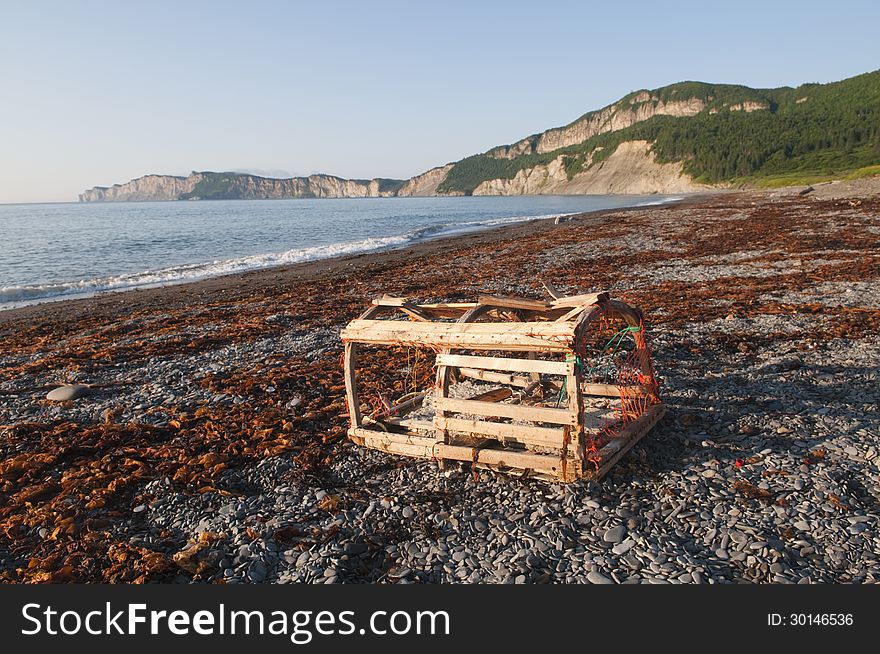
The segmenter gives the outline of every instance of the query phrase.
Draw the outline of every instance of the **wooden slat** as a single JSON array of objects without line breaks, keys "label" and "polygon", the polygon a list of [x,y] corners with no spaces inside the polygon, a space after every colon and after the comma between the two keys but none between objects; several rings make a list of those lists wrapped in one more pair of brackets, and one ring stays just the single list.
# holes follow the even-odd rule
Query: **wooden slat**
[{"label": "wooden slat", "polygon": [[[530,373],[530,377],[533,382],[540,382],[541,378],[541,373],[536,371]],[[537,353],[533,351],[528,351],[527,356],[528,360],[533,361],[537,361],[538,357]]]},{"label": "wooden slat", "polygon": [[454,398],[435,398],[435,405],[438,409],[467,414],[509,418],[537,422],[546,422],[556,424],[568,424],[573,425],[577,423],[577,417],[570,410],[526,405],[501,404]]},{"label": "wooden slat", "polygon": [[510,388],[503,387],[488,390],[469,399],[490,402],[499,402],[512,396],[512,392]]},{"label": "wooden slat", "polygon": [[448,354],[440,354],[437,358],[437,364],[450,366],[490,370],[565,375],[574,373],[575,362],[548,361],[532,359],[524,359]]},{"label": "wooden slat", "polygon": [[357,356],[357,346],[353,343],[346,343],[344,347],[343,363],[344,367],[344,375],[346,386],[346,398],[351,424],[351,426],[357,428],[361,426],[362,420],[359,402],[356,374]]},{"label": "wooden slat", "polygon": [[552,308],[567,307],[576,307],[580,305],[591,305],[601,301],[606,301],[610,298],[608,292],[598,292],[594,293],[573,296],[561,297],[551,302]]},{"label": "wooden slat", "polygon": [[567,455],[569,451],[574,452],[579,459],[583,458],[585,442],[583,438],[583,424],[584,412],[583,399],[579,384],[579,379],[574,370],[566,377],[565,384],[565,388],[567,399],[568,408],[576,416],[575,428],[569,430],[568,435],[569,437],[563,454]]},{"label": "wooden slat", "polygon": [[492,436],[504,440],[510,440],[520,443],[561,449],[563,441],[563,428],[553,428],[535,427],[494,422],[471,420],[455,418],[434,418],[434,424],[444,429],[448,430]]},{"label": "wooden slat", "polygon": [[424,391],[407,400],[399,403],[386,410],[371,416],[374,419],[380,419],[391,416],[402,417],[408,413],[421,406],[426,396],[429,391]]},{"label": "wooden slat", "polygon": [[467,310],[476,307],[478,303],[472,302],[460,302],[458,303],[453,302],[449,303],[426,303],[418,304],[419,307],[425,309],[442,309]]},{"label": "wooden slat", "polygon": [[600,468],[590,476],[596,479],[600,478],[630,449],[649,432],[652,427],[665,415],[665,405],[657,404],[652,406],[640,417],[624,429],[620,434],[596,454]]},{"label": "wooden slat", "polygon": [[478,304],[488,306],[519,309],[540,311],[544,311],[550,308],[550,304],[546,302],[529,298],[506,296],[480,295],[478,298]]},{"label": "wooden slat", "polygon": [[532,381],[527,377],[510,374],[470,368],[457,368],[459,375],[465,377],[489,382],[502,383],[518,387],[527,387]]},{"label": "wooden slat", "polygon": [[560,352],[569,351],[573,336],[573,324],[552,322],[494,323],[454,323],[365,320],[358,319],[351,322],[341,333],[342,340],[381,345],[415,344],[442,347],[465,347],[475,349],[496,349],[514,351],[532,351]]},{"label": "wooden slat", "polygon": [[561,298],[561,293],[551,282],[547,281],[542,281],[542,285],[550,296],[555,300]]},{"label": "wooden slat", "polygon": [[596,383],[581,384],[582,392],[586,395],[608,397],[620,397],[620,388],[616,385]]},{"label": "wooden slat", "polygon": [[417,321],[430,321],[433,319],[425,311],[410,303],[405,303],[399,309]]},{"label": "wooden slat", "polygon": [[[509,449],[475,449],[470,447],[451,445],[440,443],[434,447],[434,455],[441,458],[468,461],[475,461],[479,464],[515,468],[540,472],[557,477],[562,477],[561,457],[513,451]],[[575,461],[570,461],[568,467],[568,474],[564,479],[570,481],[576,478],[576,468]]]},{"label": "wooden slat", "polygon": [[[349,438],[363,445],[386,452],[424,458],[432,458],[458,460],[496,467],[507,467],[533,471],[558,478],[562,477],[561,459],[557,456],[515,451],[508,449],[477,449],[470,447],[444,444],[433,439],[407,435],[383,433],[361,428],[353,428],[348,430]],[[570,481],[578,476],[574,461],[570,461],[565,480]]]},{"label": "wooden slat", "polygon": [[431,437],[424,437],[406,434],[395,434],[362,428],[350,428],[348,432],[349,437],[356,442],[365,446],[387,452],[425,458],[432,458],[436,439]]},{"label": "wooden slat", "polygon": [[431,316],[426,312],[406,298],[402,297],[393,297],[388,295],[372,300],[373,306],[398,308],[402,311],[413,318],[420,321],[431,321]]},{"label": "wooden slat", "polygon": [[585,395],[611,397],[619,397],[622,391],[628,393],[644,395],[653,395],[652,389],[646,385],[637,385],[621,386],[609,384],[593,383],[581,384],[582,391]]},{"label": "wooden slat", "polygon": [[392,418],[381,421],[387,424],[394,425],[406,429],[424,432],[433,432],[434,428],[432,421],[428,420],[404,418]]},{"label": "wooden slat", "polygon": [[575,307],[560,317],[556,318],[556,322],[566,322],[576,317],[592,305],[582,304]]},{"label": "wooden slat", "polygon": [[408,298],[402,297],[394,297],[385,295],[383,297],[372,300],[372,304],[375,306],[400,307],[409,302]]}]

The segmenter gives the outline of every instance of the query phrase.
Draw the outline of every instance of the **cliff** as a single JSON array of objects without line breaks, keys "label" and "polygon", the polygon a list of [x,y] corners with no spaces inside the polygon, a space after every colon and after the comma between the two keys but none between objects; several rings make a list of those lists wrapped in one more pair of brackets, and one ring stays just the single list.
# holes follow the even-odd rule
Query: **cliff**
[{"label": "cliff", "polygon": [[849,174],[865,174],[880,162],[880,70],[837,82],[757,90],[746,86],[683,82],[655,89],[636,91],[601,109],[587,113],[567,125],[551,129],[427,171],[407,180],[378,179],[354,180],[327,175],[274,179],[235,173],[194,172],[186,177],[149,175],[112,187],[96,187],[81,194],[80,201],[172,200],[479,195],[649,193],[676,193],[696,191],[710,186],[807,183]]},{"label": "cliff", "polygon": [[177,200],[180,195],[190,192],[197,181],[201,178],[200,174],[194,173],[188,177],[160,175],[147,175],[130,181],[124,184],[116,184],[110,187],[95,187],[79,195],[79,202],[121,201]]},{"label": "cliff", "polygon": [[645,141],[628,141],[620,145],[606,160],[569,178],[565,166],[565,157],[561,155],[550,162],[521,170],[511,179],[494,179],[483,182],[473,190],[473,195],[526,195],[625,194],[680,193],[696,192],[706,187],[694,182],[682,169],[682,163],[658,163],[650,149],[650,144]]},{"label": "cliff", "polygon": [[192,172],[189,176],[147,175],[122,184],[117,184],[110,187],[95,187],[82,193],[79,197],[80,202],[113,201],[156,201],[179,200],[323,198],[364,197],[386,197],[395,195],[403,181],[387,179],[359,180],[344,179],[330,175],[318,174],[305,177],[278,179],[238,173]]},{"label": "cliff", "polygon": [[665,101],[647,91],[643,91],[634,94],[614,104],[597,111],[588,113],[572,123],[563,127],[550,129],[540,134],[528,137],[510,146],[501,146],[489,151],[488,156],[511,159],[524,154],[545,153],[582,143],[599,134],[624,129],[642,121],[661,115],[682,117],[696,115],[706,108],[706,101],[695,97]]},{"label": "cliff", "polygon": [[447,174],[454,164],[447,164],[447,165],[434,168],[420,175],[414,177],[406,181],[398,191],[397,195],[402,197],[421,196],[432,196],[438,194],[437,188],[446,178]]}]

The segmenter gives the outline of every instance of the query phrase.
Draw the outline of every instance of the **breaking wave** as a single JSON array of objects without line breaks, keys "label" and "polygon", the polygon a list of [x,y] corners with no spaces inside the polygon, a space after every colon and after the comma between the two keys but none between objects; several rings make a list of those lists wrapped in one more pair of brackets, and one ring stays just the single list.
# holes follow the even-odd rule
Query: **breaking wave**
[{"label": "breaking wave", "polygon": [[0,287],[0,309],[7,309],[45,301],[85,297],[99,293],[176,284],[271,267],[398,248],[438,237],[470,232],[504,224],[551,218],[574,214],[554,214],[548,215],[507,217],[467,222],[438,224],[424,227],[400,235],[367,238],[361,240],[291,249],[281,252],[260,254],[243,257],[174,266],[134,273],[123,274],[69,282]]}]

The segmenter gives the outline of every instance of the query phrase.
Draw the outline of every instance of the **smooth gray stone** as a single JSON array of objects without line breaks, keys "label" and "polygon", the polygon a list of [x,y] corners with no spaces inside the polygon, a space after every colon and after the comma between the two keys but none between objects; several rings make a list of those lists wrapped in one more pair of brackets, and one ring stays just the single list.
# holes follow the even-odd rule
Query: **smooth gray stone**
[{"label": "smooth gray stone", "polygon": [[623,525],[619,525],[606,531],[603,536],[603,540],[608,543],[618,543],[622,541],[626,535],[627,531],[626,527]]},{"label": "smooth gray stone", "polygon": [[866,530],[869,527],[864,523],[857,523],[850,526],[847,530],[850,534],[856,535]]},{"label": "smooth gray stone", "polygon": [[88,396],[91,392],[91,387],[79,384],[70,384],[61,386],[52,390],[46,395],[46,399],[52,401],[66,401],[78,399]]},{"label": "smooth gray stone", "polygon": [[609,578],[601,573],[597,571],[591,571],[587,576],[587,580],[592,584],[613,584],[614,582]]},{"label": "smooth gray stone", "polygon": [[632,539],[628,539],[616,545],[612,548],[612,552],[616,555],[621,555],[626,553],[635,545],[635,541]]}]

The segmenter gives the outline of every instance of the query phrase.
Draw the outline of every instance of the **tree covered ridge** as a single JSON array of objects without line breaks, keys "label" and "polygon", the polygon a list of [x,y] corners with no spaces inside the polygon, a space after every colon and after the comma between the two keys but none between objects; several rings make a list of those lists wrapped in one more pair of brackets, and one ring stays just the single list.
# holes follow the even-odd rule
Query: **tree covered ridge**
[{"label": "tree covered ridge", "polygon": [[[658,115],[626,128],[597,135],[581,143],[545,153],[527,153],[512,159],[495,158],[486,153],[465,158],[453,166],[437,191],[471,193],[481,182],[492,179],[511,179],[521,170],[548,163],[563,154],[568,178],[603,162],[623,141],[644,140],[650,142],[657,161],[665,163],[682,161],[685,171],[697,181],[711,184],[737,182],[753,183],[779,176],[835,176],[880,163],[880,70],[829,84],[806,84],[796,88],[754,89],[745,86],[684,82],[650,91],[646,100],[642,91],[629,94],[613,106],[624,110],[642,103],[655,103],[699,98],[707,107],[697,115],[686,117]],[[746,102],[755,102],[768,108],[749,112],[730,108]]]}]

